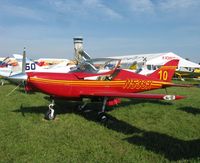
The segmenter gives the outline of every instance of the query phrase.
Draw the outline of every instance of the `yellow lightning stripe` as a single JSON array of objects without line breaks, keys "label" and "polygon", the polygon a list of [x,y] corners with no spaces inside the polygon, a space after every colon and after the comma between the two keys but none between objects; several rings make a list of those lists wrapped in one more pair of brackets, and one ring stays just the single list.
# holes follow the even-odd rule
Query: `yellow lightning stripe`
[{"label": "yellow lightning stripe", "polygon": [[173,84],[171,82],[167,82],[159,81],[152,81],[156,84],[167,85]]},{"label": "yellow lightning stripe", "polygon": [[31,81],[39,82],[47,84],[51,83],[52,84],[57,84],[72,85],[90,86],[121,86],[123,85],[125,81],[89,81],[85,80],[81,81],[67,80],[68,81],[62,80],[55,80],[49,79],[39,78],[31,77],[30,80]]},{"label": "yellow lightning stripe", "polygon": [[153,81],[152,86],[155,86],[160,87],[164,85],[171,85],[173,83],[167,82],[157,81]]},{"label": "yellow lightning stripe", "polygon": [[[94,87],[99,87],[103,86],[108,87],[122,87],[128,89],[132,87],[132,80],[128,80],[106,81],[101,81],[97,80],[93,81],[83,80],[82,81],[78,80],[77,81],[73,80],[63,80],[47,79],[34,77],[30,77],[29,79],[30,81],[42,83],[47,84],[51,84],[66,85],[75,86]],[[153,87],[162,87],[162,85],[168,85],[172,84],[168,82],[156,81],[150,81],[151,83],[150,85]],[[143,82],[147,82],[146,80],[142,80]],[[137,79],[136,81],[138,81]],[[127,83],[128,81],[128,85]]]},{"label": "yellow lightning stripe", "polygon": [[159,69],[176,69],[178,67],[176,66],[163,66]]},{"label": "yellow lightning stripe", "polygon": [[162,86],[162,84],[153,83],[150,85],[155,86]]}]

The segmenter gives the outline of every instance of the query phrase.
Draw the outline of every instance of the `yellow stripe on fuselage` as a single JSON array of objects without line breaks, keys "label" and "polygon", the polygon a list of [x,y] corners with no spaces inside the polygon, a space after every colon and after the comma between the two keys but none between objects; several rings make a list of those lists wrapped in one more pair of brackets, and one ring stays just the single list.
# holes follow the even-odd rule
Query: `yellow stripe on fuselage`
[{"label": "yellow stripe on fuselage", "polygon": [[77,86],[75,85],[86,86],[101,86],[105,85],[112,86],[118,86],[123,85],[125,81],[95,81],[97,80],[93,81],[90,80],[86,81],[88,80],[79,81],[81,80],[74,81],[76,80],[58,80],[50,79],[38,78],[32,77],[31,76],[30,81],[43,83],[50,84],[57,84],[72,85],[70,86],[74,85]]},{"label": "yellow stripe on fuselage", "polygon": [[178,67],[176,66],[161,66],[160,69],[176,69]]},{"label": "yellow stripe on fuselage", "polygon": [[[95,80],[63,80],[47,79],[34,77],[30,77],[29,80],[30,81],[38,83],[49,84],[72,86],[90,87],[120,87],[124,89],[134,89],[134,88],[139,86],[139,88],[143,88],[143,87],[145,83],[150,82],[150,87],[149,85],[148,90],[152,88],[152,89],[157,88],[163,87],[161,86],[163,85],[170,85],[170,83],[168,82],[159,81],[143,80],[134,80],[130,79],[126,80],[107,81]],[[135,81],[136,83],[132,82]],[[141,83],[142,83],[144,84],[140,84]],[[141,81],[143,82],[140,82]]]}]

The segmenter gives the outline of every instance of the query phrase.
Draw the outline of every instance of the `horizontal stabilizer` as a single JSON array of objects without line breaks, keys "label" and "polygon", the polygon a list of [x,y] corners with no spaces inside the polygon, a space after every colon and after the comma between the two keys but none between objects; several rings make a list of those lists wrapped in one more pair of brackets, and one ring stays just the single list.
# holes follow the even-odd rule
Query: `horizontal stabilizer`
[{"label": "horizontal stabilizer", "polygon": [[163,83],[163,88],[168,87],[194,87],[194,85],[192,84],[181,84],[169,83],[165,83],[164,85]]}]

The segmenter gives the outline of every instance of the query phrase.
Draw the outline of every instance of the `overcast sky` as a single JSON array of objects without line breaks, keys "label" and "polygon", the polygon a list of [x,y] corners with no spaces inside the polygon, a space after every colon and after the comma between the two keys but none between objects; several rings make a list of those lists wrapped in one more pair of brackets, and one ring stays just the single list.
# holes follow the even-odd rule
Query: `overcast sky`
[{"label": "overcast sky", "polygon": [[200,0],[36,0],[32,1],[26,0],[0,0],[0,56],[10,56],[14,53],[21,53],[24,46],[26,46],[29,57],[35,59],[43,57],[64,58],[73,58],[74,53],[73,48],[73,37],[80,36],[84,37],[84,49],[93,57],[110,56],[166,52],[173,52],[185,58],[188,58],[199,63],[200,61]]}]

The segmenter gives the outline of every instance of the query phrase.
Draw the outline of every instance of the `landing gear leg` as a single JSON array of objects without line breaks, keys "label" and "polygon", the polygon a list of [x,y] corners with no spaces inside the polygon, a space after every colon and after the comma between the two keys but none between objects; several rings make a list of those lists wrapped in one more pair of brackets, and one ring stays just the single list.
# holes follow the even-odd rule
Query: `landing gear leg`
[{"label": "landing gear leg", "polygon": [[106,101],[107,103],[108,98],[106,97],[104,97],[103,104],[101,112],[98,113],[98,119],[99,119],[101,123],[106,123],[108,121],[108,117],[105,113]]},{"label": "landing gear leg", "polygon": [[78,105],[78,111],[80,111],[80,112],[85,108],[88,103],[86,102],[85,101],[82,105]]},{"label": "landing gear leg", "polygon": [[165,91],[167,95],[168,93],[167,88],[165,88]]},{"label": "landing gear leg", "polygon": [[49,109],[46,113],[45,115],[45,119],[50,120],[51,120],[55,119],[55,115],[54,111],[53,107],[54,109],[55,103],[53,99],[51,104],[49,104]]}]

